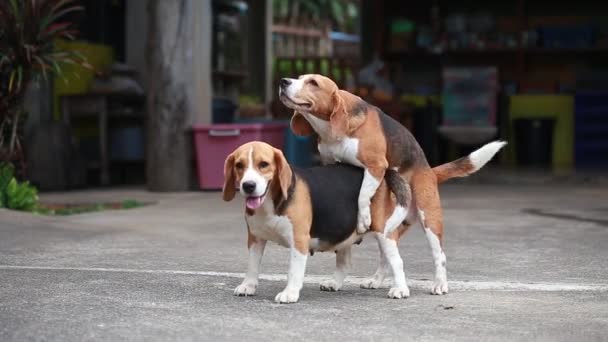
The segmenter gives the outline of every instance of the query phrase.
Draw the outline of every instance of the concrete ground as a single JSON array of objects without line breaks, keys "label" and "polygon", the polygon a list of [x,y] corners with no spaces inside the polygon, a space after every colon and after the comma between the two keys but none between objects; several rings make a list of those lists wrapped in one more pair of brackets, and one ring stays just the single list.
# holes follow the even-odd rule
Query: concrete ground
[{"label": "concrete ground", "polygon": [[376,269],[377,249],[371,238],[353,249],[353,273],[343,291],[336,293],[319,292],[318,282],[333,272],[334,254],[317,254],[309,259],[306,282],[298,304],[276,305],[272,299],[284,287],[288,250],[270,244],[263,260],[263,277],[256,297],[233,297],[232,290],[239,284],[247,265],[246,238],[241,201],[221,202],[219,193],[152,194],[137,190],[76,192],[41,196],[46,203],[139,199],[157,204],[125,211],[108,211],[64,217],[47,217],[0,210],[0,341],[169,340],[249,340],[253,341],[346,340],[385,341],[410,340],[607,340],[608,321],[608,187],[569,184],[544,186],[458,184],[441,186],[446,222],[446,253],[451,292],[443,297],[428,295],[433,268],[430,252],[420,228],[408,232],[400,247],[412,293],[407,300],[386,299],[388,289],[362,290],[357,284]]}]

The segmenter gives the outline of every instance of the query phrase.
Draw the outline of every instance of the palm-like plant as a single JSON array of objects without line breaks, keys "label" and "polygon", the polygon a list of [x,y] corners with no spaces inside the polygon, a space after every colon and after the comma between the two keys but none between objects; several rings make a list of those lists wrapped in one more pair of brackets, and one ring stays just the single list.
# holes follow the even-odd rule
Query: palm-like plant
[{"label": "palm-like plant", "polygon": [[356,19],[358,16],[358,11],[357,0],[273,0],[273,13],[278,21],[298,20],[298,17],[304,17],[311,21],[311,24],[316,25],[331,24],[332,28],[344,32],[354,33],[356,30]]},{"label": "palm-like plant", "polygon": [[75,0],[1,0],[0,5],[0,161],[16,161],[23,163],[20,140],[21,133],[19,128],[24,94],[31,81],[37,81],[41,77],[45,79],[51,74],[61,75],[61,63],[72,63],[91,68],[81,54],[75,51],[61,51],[54,48],[53,43],[56,39],[66,39],[73,40],[76,33],[71,22],[63,20],[67,14],[83,10]]}]

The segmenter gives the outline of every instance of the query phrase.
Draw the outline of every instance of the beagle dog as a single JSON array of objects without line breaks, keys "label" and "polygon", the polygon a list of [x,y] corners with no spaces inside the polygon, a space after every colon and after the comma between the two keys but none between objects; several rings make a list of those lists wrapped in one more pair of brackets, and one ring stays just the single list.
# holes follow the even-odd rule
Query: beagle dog
[{"label": "beagle dog", "polygon": [[[244,144],[227,156],[224,168],[223,200],[230,201],[235,197],[237,190],[245,199],[245,220],[247,225],[249,257],[247,273],[242,283],[234,290],[234,294],[240,296],[255,295],[260,264],[267,240],[290,249],[289,269],[286,288],[274,297],[277,303],[293,303],[298,301],[303,282],[308,255],[318,251],[336,251],[336,269],[333,279],[320,284],[320,289],[326,291],[337,291],[341,288],[350,264],[351,246],[361,241],[362,236],[356,233],[359,190],[364,177],[362,169],[348,164],[342,164],[304,169],[295,169],[289,165],[281,151],[265,143],[256,141]],[[370,232],[374,234],[394,276],[394,286],[390,288],[388,296],[392,298],[407,298],[409,294],[401,258],[397,247],[398,231],[386,238],[384,232],[388,229],[394,230],[397,226],[401,226],[406,214],[395,210],[398,204],[405,207],[410,193],[397,172],[389,171],[381,181],[371,203],[372,221]]]},{"label": "beagle dog", "polygon": [[[433,168],[429,166],[423,151],[414,137],[406,128],[376,107],[369,104],[357,96],[338,88],[332,80],[322,75],[309,74],[301,76],[297,79],[283,78],[280,82],[279,97],[286,106],[294,110],[294,114],[291,120],[291,127],[295,134],[305,136],[316,132],[319,137],[318,147],[323,163],[343,162],[364,168],[364,175],[358,199],[359,213],[357,229],[359,233],[365,232],[371,221],[370,201],[376,192],[387,170],[396,170],[412,190],[413,203],[408,203],[406,222],[413,223],[420,220],[432,251],[435,267],[435,278],[431,293],[440,295],[448,292],[446,258],[442,248],[443,228],[442,210],[438,190],[438,184],[453,177],[464,177],[478,170],[488,162],[506,143],[498,141],[487,144],[467,157]],[[386,233],[391,234],[390,228]]]}]

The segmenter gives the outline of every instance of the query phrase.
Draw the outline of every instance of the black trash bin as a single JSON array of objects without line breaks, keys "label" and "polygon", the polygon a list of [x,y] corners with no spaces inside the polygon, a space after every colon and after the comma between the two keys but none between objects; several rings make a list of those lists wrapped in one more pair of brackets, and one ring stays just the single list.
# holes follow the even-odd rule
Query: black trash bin
[{"label": "black trash bin", "polygon": [[518,119],[514,120],[514,128],[516,141],[517,165],[524,166],[546,168],[550,167],[552,163],[553,147],[553,135],[555,123],[555,119],[549,118],[531,118],[527,119]]}]

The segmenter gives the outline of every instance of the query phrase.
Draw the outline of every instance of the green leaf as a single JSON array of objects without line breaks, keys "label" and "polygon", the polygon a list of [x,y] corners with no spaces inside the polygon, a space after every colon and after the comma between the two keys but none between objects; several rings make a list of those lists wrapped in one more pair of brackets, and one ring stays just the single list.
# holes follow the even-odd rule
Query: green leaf
[{"label": "green leaf", "polygon": [[64,22],[66,23],[60,23],[56,24],[51,28],[44,30],[40,36],[42,38],[50,37],[58,33],[61,34],[62,31],[66,31],[64,30],[73,24],[69,22]]},{"label": "green leaf", "polygon": [[81,11],[84,9],[82,6],[73,6],[64,9],[52,15],[51,16],[47,25],[54,22],[58,19],[67,14],[72,12]]},{"label": "green leaf", "polygon": [[341,29],[345,21],[344,11],[341,3],[337,1],[333,1],[331,2],[331,6],[332,16],[333,18],[339,26]]},{"label": "green leaf", "polygon": [[54,68],[55,72],[58,76],[62,77],[62,72],[61,68],[57,62],[53,60],[51,60],[51,63]]},{"label": "green leaf", "polygon": [[6,202],[6,194],[8,185],[14,178],[14,169],[12,165],[8,163],[2,163],[0,166],[0,208],[6,207],[7,203]]},{"label": "green leaf", "polygon": [[6,187],[10,181],[14,176],[14,169],[12,165],[7,163],[2,163],[4,164],[0,164],[0,192],[4,192],[6,188]]},{"label": "green leaf", "polygon": [[37,62],[42,72],[44,80],[46,81],[48,79],[47,76],[46,70],[49,66],[38,56],[34,56],[35,61]]},{"label": "green leaf", "polygon": [[9,208],[11,203],[11,198],[13,202],[17,192],[17,182],[15,178],[13,176],[7,185],[5,192],[7,199],[8,204],[9,202]]},{"label": "green leaf", "polygon": [[69,3],[73,2],[73,0],[61,0],[57,2],[58,3],[54,5],[50,12],[50,13],[54,13],[55,12],[60,8]]},{"label": "green leaf", "polygon": [[18,210],[24,210],[29,211],[33,210],[37,207],[39,199],[37,193],[37,189],[29,184],[29,182],[25,182],[20,184],[17,182],[15,178],[12,178],[7,187],[6,196],[7,207],[11,209]]},{"label": "green leaf", "polygon": [[16,75],[16,71],[12,71],[10,75],[11,75],[9,81],[9,88],[8,86],[9,93],[12,92],[14,80]]},{"label": "green leaf", "polygon": [[23,68],[22,66],[19,66],[17,70],[18,75],[17,88],[17,89],[21,89],[22,84]]},{"label": "green leaf", "polygon": [[20,16],[20,12],[19,7],[17,1],[18,0],[10,0],[10,2],[13,12],[14,17],[18,17]]}]

